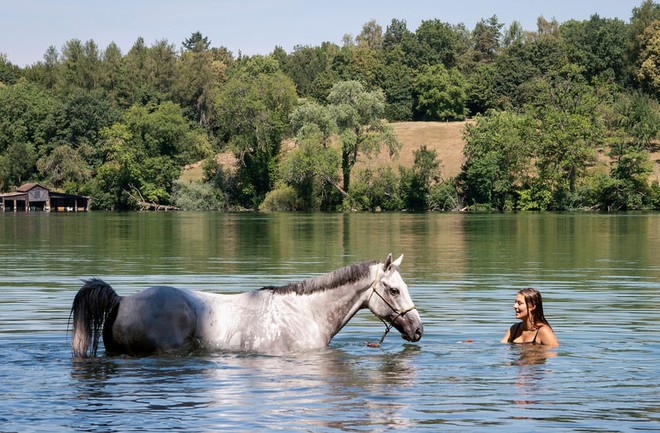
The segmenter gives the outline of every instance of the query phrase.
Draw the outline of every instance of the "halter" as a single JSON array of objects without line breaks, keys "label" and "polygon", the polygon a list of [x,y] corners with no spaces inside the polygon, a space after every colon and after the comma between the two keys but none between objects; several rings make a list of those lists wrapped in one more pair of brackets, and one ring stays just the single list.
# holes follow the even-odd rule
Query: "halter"
[{"label": "halter", "polygon": [[376,277],[370,287],[372,291],[367,302],[369,302],[374,293],[397,315],[392,319],[390,325],[383,318],[376,316],[381,320],[385,326],[385,331],[378,343],[371,343],[367,342],[367,346],[372,347],[380,347],[386,336],[392,328],[394,323],[399,317],[403,316],[412,310],[416,310],[416,306],[414,304],[410,307],[404,310],[397,309],[388,302],[376,289],[379,281],[380,269],[377,272]]}]

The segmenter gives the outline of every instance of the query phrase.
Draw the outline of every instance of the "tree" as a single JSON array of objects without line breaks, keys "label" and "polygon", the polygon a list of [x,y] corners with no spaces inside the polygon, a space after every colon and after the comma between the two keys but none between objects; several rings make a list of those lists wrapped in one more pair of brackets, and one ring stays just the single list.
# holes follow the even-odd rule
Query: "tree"
[{"label": "tree", "polygon": [[185,108],[187,116],[206,128],[213,124],[213,100],[218,92],[220,87],[226,80],[226,70],[233,60],[230,53],[222,49],[199,51],[185,51],[176,63],[173,76],[172,93],[173,99]]},{"label": "tree", "polygon": [[458,39],[457,33],[450,24],[434,19],[432,20],[423,20],[415,33],[418,41],[421,45],[421,64],[433,65],[437,64],[441,64],[447,67],[453,67],[456,63]]},{"label": "tree", "polygon": [[60,104],[50,93],[31,83],[20,82],[12,86],[0,87],[0,153],[4,152],[10,145],[30,143],[35,146],[35,150],[54,139],[57,133],[56,114],[59,110]]},{"label": "tree", "polygon": [[427,120],[463,120],[467,114],[467,84],[461,73],[456,68],[448,70],[443,65],[423,66],[413,82],[416,99],[415,111],[420,119]]},{"label": "tree", "polygon": [[351,187],[351,197],[350,201],[353,209],[367,211],[399,211],[405,208],[403,202],[400,196],[400,179],[390,165],[373,169],[368,167],[358,171]]},{"label": "tree", "polygon": [[579,21],[571,20],[560,25],[560,33],[566,47],[570,61],[584,68],[584,75],[589,80],[603,74],[610,76],[618,82],[623,83],[625,76],[627,45],[627,28],[625,23],[618,19],[604,19],[595,14],[587,21]]},{"label": "tree", "polygon": [[14,142],[3,152],[3,157],[0,161],[3,166],[0,166],[0,174],[2,174],[2,179],[0,179],[0,185],[5,189],[11,186],[19,186],[33,177],[36,171],[37,153],[34,145],[22,142]]},{"label": "tree", "polygon": [[77,39],[73,39],[66,42],[62,50],[61,59],[62,64],[61,71],[61,83],[64,92],[69,92],[79,88],[90,91],[98,88],[102,82],[101,63],[101,55],[97,45],[92,39],[84,43]]},{"label": "tree", "polygon": [[383,39],[382,28],[375,20],[371,20],[364,24],[361,32],[356,38],[357,46],[363,48],[371,50],[377,50],[381,49],[383,43]]},{"label": "tree", "polygon": [[437,159],[437,152],[424,145],[414,151],[414,166],[410,169],[400,167],[401,175],[401,195],[404,201],[406,210],[419,211],[427,210],[429,206],[429,198],[432,187],[440,182],[440,163]]},{"label": "tree", "polygon": [[386,146],[391,156],[397,152],[401,145],[394,135],[392,128],[383,121],[384,105],[384,98],[382,92],[367,92],[359,82],[353,81],[344,81],[336,84],[328,96],[328,103],[338,128],[342,151],[343,190],[349,193],[351,172],[359,154],[368,155],[378,152],[382,145]]},{"label": "tree", "polygon": [[333,58],[339,53],[340,47],[326,42],[319,47],[301,46],[296,46],[291,54],[287,56],[280,61],[281,68],[292,80],[295,84],[299,96],[305,98],[310,97],[319,102],[324,102],[332,85],[332,82],[337,80],[335,73],[332,69]]},{"label": "tree", "polygon": [[123,62],[123,56],[120,48],[113,42],[103,52],[101,67],[101,86],[113,102],[115,106],[124,106],[126,97],[126,89],[125,70]]},{"label": "tree", "polygon": [[473,63],[488,63],[494,60],[500,47],[501,32],[504,25],[498,21],[498,17],[494,15],[487,20],[481,20],[476,24],[471,36],[472,42],[471,50],[472,56]]},{"label": "tree", "polygon": [[660,129],[660,124],[658,104],[647,96],[640,92],[636,92],[630,95],[622,94],[618,95],[614,107],[615,118],[614,125],[610,125],[610,150],[609,155],[612,161],[609,176],[599,176],[596,203],[605,209],[621,210],[638,209],[652,206],[653,194],[648,182],[649,176],[652,172],[652,164],[649,158],[649,150]]},{"label": "tree", "polygon": [[44,179],[47,179],[49,184],[56,188],[60,188],[73,189],[77,186],[83,184],[91,178],[92,172],[83,155],[68,145],[61,145],[54,149],[47,157],[40,159],[37,163],[38,170]]},{"label": "tree", "polygon": [[408,30],[407,25],[405,20],[392,19],[391,23],[386,29],[386,31],[383,36],[382,47],[385,50],[391,50],[402,45],[406,38],[414,38],[414,34]]},{"label": "tree", "polygon": [[133,137],[133,142],[137,148],[141,149],[150,157],[164,156],[173,159],[180,165],[186,164],[203,159],[209,156],[212,152],[210,144],[202,131],[198,129],[186,119],[181,108],[170,100],[158,105],[150,104],[145,106],[135,105],[124,113],[124,121],[132,133]]},{"label": "tree", "polygon": [[59,121],[61,125],[58,134],[61,140],[69,144],[75,148],[83,144],[95,146],[99,139],[100,130],[113,124],[119,119],[119,113],[113,108],[103,92],[99,91],[86,91],[78,90],[66,97],[62,106]]},{"label": "tree", "polygon": [[527,104],[526,111],[538,122],[534,132],[534,140],[537,147],[536,162],[539,172],[539,182],[543,183],[543,189],[552,194],[554,206],[560,209],[570,206],[571,195],[575,193],[577,180],[583,177],[587,168],[595,160],[595,149],[603,140],[603,124],[598,115],[598,100],[593,89],[585,82],[576,66],[570,64],[553,76],[538,79],[534,84],[535,93],[531,102]]},{"label": "tree", "polygon": [[142,151],[131,144],[133,137],[127,125],[115,124],[110,127],[103,128],[101,132],[101,147],[105,161],[98,169],[93,183],[89,188],[90,194],[94,196],[93,206],[102,209],[126,209],[131,207],[130,199],[128,194],[133,186],[140,187],[141,171],[141,162],[146,159]]},{"label": "tree", "polygon": [[211,44],[207,37],[204,36],[198,31],[192,34],[189,38],[185,39],[182,45],[184,49],[189,51],[196,52],[203,52],[208,50]]},{"label": "tree", "polygon": [[515,208],[518,194],[535,174],[533,167],[534,149],[530,135],[531,119],[527,116],[508,111],[496,111],[492,110],[483,115],[476,116],[474,122],[467,125],[465,131],[465,142],[464,153],[466,161],[458,178],[458,183],[469,205],[484,206],[500,210]]},{"label": "tree", "polygon": [[641,58],[645,43],[643,36],[647,28],[655,21],[660,21],[660,4],[652,0],[644,0],[640,6],[633,8],[629,26],[628,39],[628,61],[630,73],[636,80],[639,79],[639,70],[643,61]]},{"label": "tree", "polygon": [[337,187],[337,178],[340,162],[340,156],[336,149],[324,145],[323,140],[324,133],[314,124],[308,124],[299,130],[296,138],[297,147],[286,153],[280,166],[280,179],[295,189],[297,197],[302,204],[302,210],[312,211],[319,210],[330,195],[329,187]]},{"label": "tree", "polygon": [[0,85],[5,84],[15,84],[19,76],[19,68],[8,61],[6,54],[0,52]]},{"label": "tree", "polygon": [[191,182],[176,180],[173,186],[173,201],[180,210],[203,211],[214,211],[223,210],[225,206],[224,198],[221,192],[210,183],[198,182]]},{"label": "tree", "polygon": [[280,71],[270,74],[258,72],[254,75],[249,74],[246,69],[238,69],[223,86],[214,100],[214,127],[221,141],[229,146],[241,162],[238,175],[240,179],[238,189],[240,196],[234,197],[239,203],[255,209],[263,199],[266,193],[273,188],[277,175],[276,159],[279,154],[282,140],[289,132],[289,116],[297,99],[293,82]]},{"label": "tree", "polygon": [[381,61],[382,67],[378,75],[377,82],[378,86],[383,90],[385,97],[385,117],[391,121],[405,121],[412,120],[414,104],[413,87],[413,80],[414,72],[404,61],[404,54],[400,45],[388,51],[383,52],[381,56],[384,60]]},{"label": "tree", "polygon": [[521,43],[524,39],[524,31],[522,26],[519,21],[513,21],[505,31],[502,37],[502,47],[506,48],[516,43]]},{"label": "tree", "polygon": [[314,101],[305,101],[295,109],[290,117],[294,134],[300,139],[305,140],[308,135],[318,135],[318,139],[324,147],[328,147],[330,143],[330,138],[332,134],[336,132],[337,126],[331,111],[326,107]]},{"label": "tree", "polygon": [[660,19],[651,23],[644,31],[640,38],[642,43],[642,49],[639,58],[640,63],[637,75],[638,80],[642,83],[649,89],[657,95],[660,95]]}]

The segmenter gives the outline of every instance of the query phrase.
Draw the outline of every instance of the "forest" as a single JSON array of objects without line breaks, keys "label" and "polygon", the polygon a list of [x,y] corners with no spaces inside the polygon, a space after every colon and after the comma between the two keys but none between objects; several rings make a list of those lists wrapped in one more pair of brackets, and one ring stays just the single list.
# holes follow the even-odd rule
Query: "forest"
[{"label": "forest", "polygon": [[[589,20],[560,22],[539,17],[536,29],[525,29],[515,21],[506,26],[494,16],[480,20],[472,29],[430,18],[411,30],[405,21],[394,19],[384,27],[374,21],[366,22],[357,36],[346,34],[340,44],[325,42],[318,46],[298,45],[289,53],[277,45],[269,55],[236,55],[197,31],[177,46],[164,39],[149,46],[139,37],[126,54],[113,42],[103,49],[93,41],[68,40],[61,48],[48,47],[42,61],[20,68],[0,52],[0,193],[30,181],[64,192],[89,196],[95,209],[130,210],[149,204],[169,205],[183,210],[360,211],[455,211],[590,210],[613,211],[660,208],[660,185],[649,180],[655,163],[649,156],[660,148],[660,3],[646,0],[631,10],[629,21],[591,16]],[[415,151],[412,167],[394,166],[400,145],[390,122],[467,121],[463,134],[465,163],[456,177],[443,176],[437,152],[423,145]],[[382,168],[356,168],[356,161],[387,149],[394,163]],[[180,179],[184,166],[203,160],[203,179],[193,182]],[[219,154],[231,155],[233,163],[220,163]],[[607,169],[597,168],[596,159],[607,158]]]}]

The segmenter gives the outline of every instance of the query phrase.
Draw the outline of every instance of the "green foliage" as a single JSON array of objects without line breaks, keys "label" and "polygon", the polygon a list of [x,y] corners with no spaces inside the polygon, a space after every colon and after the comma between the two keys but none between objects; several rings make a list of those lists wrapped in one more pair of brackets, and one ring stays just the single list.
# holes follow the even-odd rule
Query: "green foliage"
[{"label": "green foliage", "polygon": [[97,145],[99,138],[99,133],[102,128],[107,127],[119,120],[119,113],[109,102],[104,94],[100,91],[76,91],[69,95],[64,102],[62,107],[59,122],[61,122],[61,128],[58,133],[62,141],[71,145],[77,147],[83,144],[92,145]]},{"label": "green foliage", "polygon": [[47,179],[48,183],[56,188],[62,188],[66,185],[81,185],[88,181],[92,175],[91,167],[87,163],[85,159],[84,148],[78,151],[67,145],[61,145],[56,148],[47,156],[39,160],[37,164],[38,169],[43,178]]},{"label": "green foliage", "polygon": [[454,211],[462,209],[461,200],[458,195],[456,187],[453,182],[443,182],[431,186],[427,199],[428,203],[428,210],[435,211]]},{"label": "green foliage", "polygon": [[407,121],[412,120],[414,103],[413,90],[413,77],[414,73],[413,69],[406,65],[404,59],[404,53],[400,46],[398,46],[383,54],[385,58],[384,64],[378,77],[378,85],[383,90],[385,97],[385,109],[384,114],[387,119],[391,121]]},{"label": "green foliage", "polygon": [[297,137],[297,147],[286,154],[283,159],[280,166],[280,177],[282,181],[294,188],[299,199],[299,206],[304,210],[312,211],[320,209],[329,195],[328,189],[337,184],[337,175],[339,167],[340,157],[336,149],[324,146],[322,131],[315,128],[313,124],[308,124],[305,128],[301,129]]},{"label": "green foliage", "polygon": [[173,183],[172,199],[175,205],[181,210],[202,211],[218,211],[225,209],[225,199],[222,193],[219,189],[215,188],[213,184],[202,182],[189,182],[177,180]]},{"label": "green foliage", "polygon": [[604,141],[604,126],[597,115],[599,102],[593,89],[584,82],[578,68],[569,65],[557,74],[536,81],[534,88],[535,100],[525,107],[536,122],[532,138],[536,147],[536,163],[540,178],[544,180],[544,185],[553,194],[553,206],[557,209],[567,208],[569,203],[564,199],[574,193],[577,179],[585,175],[588,166],[592,164],[596,156],[595,148]]},{"label": "green foliage", "polygon": [[481,19],[476,25],[471,35],[472,45],[469,53],[471,62],[476,64],[493,62],[495,59],[500,47],[500,41],[502,37],[502,29],[504,25],[500,22],[496,16],[493,16],[487,20]]},{"label": "green foliage", "polygon": [[[263,209],[339,209],[389,210],[508,209],[537,210],[579,208],[621,209],[660,208],[660,186],[647,184],[651,167],[648,154],[657,148],[659,121],[660,4],[645,0],[631,14],[630,22],[593,15],[587,20],[549,21],[540,16],[536,29],[526,30],[516,21],[505,29],[495,16],[481,20],[471,29],[433,19],[425,20],[412,32],[403,20],[393,19],[384,31],[377,21],[366,22],[357,37],[345,36],[341,46],[326,41],[319,46],[296,46],[291,54],[276,46],[272,55],[234,56],[225,47],[213,47],[209,39],[196,31],[177,48],[164,39],[149,46],[139,37],[125,55],[114,42],[102,49],[93,41],[69,40],[59,51],[50,45],[41,61],[21,69],[0,52],[0,187],[4,190],[27,181],[45,182],[54,187],[93,196],[92,206],[107,209],[133,208],[135,198],[167,204],[177,200],[185,208],[256,209],[266,199]],[[369,158],[385,146],[393,157],[401,146],[385,119],[392,121],[465,119],[469,113],[477,117],[466,126],[465,164],[458,179],[440,182],[434,154],[421,148],[412,167],[395,172],[392,168],[362,170],[351,185],[352,171],[359,158]],[[179,184],[177,180],[184,165],[204,159],[205,183]],[[218,151],[235,153],[239,164],[223,168],[211,156]],[[610,172],[592,169],[597,152],[609,152]]]},{"label": "green foliage", "polygon": [[384,97],[382,92],[367,92],[359,82],[353,81],[338,82],[333,88],[328,97],[329,106],[338,129],[342,148],[342,162],[343,190],[349,193],[351,172],[359,154],[368,156],[378,152],[384,144],[392,156],[402,146],[394,135],[391,127],[383,121],[384,107]]},{"label": "green foliage", "polygon": [[0,86],[4,84],[9,85],[16,83],[20,75],[20,69],[16,66],[11,64],[7,59],[7,57],[4,53],[0,52]]},{"label": "green foliage", "polygon": [[625,81],[627,46],[627,32],[626,25],[622,20],[601,18],[597,15],[592,15],[588,21],[581,21],[571,20],[560,25],[560,33],[566,47],[570,61],[584,68],[584,75],[589,80],[603,74],[613,77],[616,81],[621,82]]},{"label": "green foliage", "polygon": [[201,52],[205,51],[209,49],[211,42],[207,39],[209,38],[204,36],[199,32],[194,32],[190,38],[185,39],[182,44],[183,48],[189,51],[197,52]]},{"label": "green foliage", "polygon": [[333,44],[325,43],[319,47],[301,46],[295,46],[292,53],[285,55],[279,62],[283,71],[291,78],[295,85],[299,96],[303,98],[312,98],[318,102],[323,102],[328,94],[333,82],[337,80],[332,69],[332,64],[334,57],[338,55],[339,47]]},{"label": "green foliage", "polygon": [[436,19],[431,20],[423,20],[415,33],[420,45],[420,53],[418,66],[425,65],[434,65],[439,64],[447,67],[451,67],[455,65],[457,54],[456,48],[457,48],[459,36],[457,29],[448,24]]},{"label": "green foliage", "polygon": [[57,130],[56,114],[59,109],[60,104],[50,93],[31,83],[22,82],[12,86],[0,87],[0,152],[4,152],[11,144],[28,143],[38,146],[48,143],[56,138]]},{"label": "green foliage", "polygon": [[32,144],[28,144],[20,142],[14,142],[5,150],[3,159],[0,162],[0,173],[2,176],[0,183],[5,189],[11,186],[19,186],[32,179],[36,170],[37,155],[35,148]]},{"label": "green foliage", "polygon": [[412,168],[408,169],[404,167],[400,167],[401,175],[401,194],[406,210],[421,211],[429,208],[429,197],[431,189],[434,185],[438,184],[440,180],[440,163],[437,159],[437,154],[434,150],[430,150],[424,145],[414,151],[414,164]]},{"label": "green foliage", "polygon": [[296,99],[295,89],[290,79],[280,72],[272,74],[259,73],[255,76],[239,72],[227,81],[215,100],[215,126],[218,132],[222,132],[221,139],[231,147],[241,162],[239,172],[240,184],[238,201],[255,209],[270,189],[274,186],[277,174],[277,158],[279,154],[282,140],[290,131],[289,117],[295,105]]},{"label": "green foliage", "polygon": [[368,168],[358,171],[357,175],[351,190],[352,208],[364,211],[398,211],[403,209],[404,205],[399,193],[400,189],[400,181],[393,169],[389,166],[376,169]]},{"label": "green foliage", "polygon": [[532,171],[533,145],[529,137],[532,124],[530,117],[509,112],[490,111],[484,116],[477,116],[474,122],[467,126],[465,132],[466,145],[464,149],[466,161],[458,180],[461,188],[469,205],[486,204],[500,210],[504,210],[508,203],[515,202],[518,190],[528,183],[530,177],[535,173]]},{"label": "green foliage", "polygon": [[464,120],[468,111],[466,106],[467,100],[467,84],[462,74],[455,69],[448,70],[443,65],[435,65],[422,67],[413,84],[416,97],[416,104],[415,109],[422,120]]},{"label": "green foliage", "polygon": [[268,193],[263,201],[259,206],[259,210],[264,211],[279,211],[281,212],[303,210],[305,208],[301,201],[301,200],[293,186],[281,185],[275,188]]}]

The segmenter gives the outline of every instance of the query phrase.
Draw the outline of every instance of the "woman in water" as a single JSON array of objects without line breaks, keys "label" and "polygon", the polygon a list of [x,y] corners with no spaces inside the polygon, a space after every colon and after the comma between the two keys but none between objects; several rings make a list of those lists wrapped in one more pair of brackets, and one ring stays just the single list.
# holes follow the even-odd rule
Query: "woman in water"
[{"label": "woman in water", "polygon": [[514,324],[509,328],[501,342],[508,343],[541,345],[549,347],[558,347],[558,342],[554,333],[548,322],[544,317],[541,293],[533,288],[526,288],[518,291],[513,307],[515,312],[516,318],[522,321]]}]

